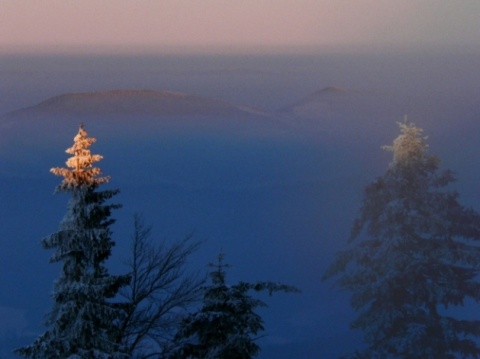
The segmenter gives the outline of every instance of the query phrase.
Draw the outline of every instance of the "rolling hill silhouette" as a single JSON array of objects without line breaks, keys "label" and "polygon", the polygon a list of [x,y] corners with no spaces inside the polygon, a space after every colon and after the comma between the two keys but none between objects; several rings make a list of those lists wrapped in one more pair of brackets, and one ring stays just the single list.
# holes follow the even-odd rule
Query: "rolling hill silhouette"
[{"label": "rolling hill silhouette", "polygon": [[194,138],[254,138],[275,135],[283,131],[276,118],[267,113],[252,108],[239,106],[222,100],[176,92],[149,90],[113,90],[100,92],[68,93],[53,97],[34,105],[11,112],[0,117],[0,155],[7,157],[12,153],[34,160],[44,150],[50,151],[54,146],[58,146],[75,133],[79,124],[83,122],[90,131],[103,140],[103,144],[117,146],[124,141],[137,144],[144,142],[165,140],[169,141],[173,138],[182,138],[182,141],[190,141]]},{"label": "rolling hill silhouette", "polygon": [[166,91],[146,90],[113,90],[111,91],[62,94],[48,99],[35,105],[12,112],[9,116],[55,115],[84,116],[139,115],[162,116],[189,116],[193,115],[204,116],[226,116],[252,114],[257,114],[261,112],[245,107],[239,106],[220,100],[183,93]]}]

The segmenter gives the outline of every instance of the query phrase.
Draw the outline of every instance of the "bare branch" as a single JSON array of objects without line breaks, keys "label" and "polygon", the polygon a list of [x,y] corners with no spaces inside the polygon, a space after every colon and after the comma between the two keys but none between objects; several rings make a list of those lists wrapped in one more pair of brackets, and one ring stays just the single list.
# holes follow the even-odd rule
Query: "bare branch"
[{"label": "bare branch", "polygon": [[159,354],[163,352],[171,338],[175,327],[184,314],[187,307],[200,299],[201,287],[204,282],[197,274],[187,273],[186,266],[188,257],[198,249],[201,243],[200,241],[193,241],[192,236],[188,236],[182,240],[169,244],[164,241],[154,245],[151,238],[152,226],[146,225],[142,215],[136,214],[134,218],[134,232],[132,237],[131,256],[126,262],[130,269],[131,279],[130,286],[123,288],[120,294],[126,299],[128,309],[124,319],[120,341],[129,348],[129,353],[132,357],[146,358],[155,353]]}]

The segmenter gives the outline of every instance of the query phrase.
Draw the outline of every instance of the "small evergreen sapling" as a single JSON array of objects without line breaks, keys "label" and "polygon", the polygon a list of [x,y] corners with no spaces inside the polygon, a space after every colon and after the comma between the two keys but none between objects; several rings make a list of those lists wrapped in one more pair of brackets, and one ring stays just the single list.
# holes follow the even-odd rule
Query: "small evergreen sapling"
[{"label": "small evergreen sapling", "polygon": [[102,155],[92,155],[89,148],[96,140],[88,136],[82,124],[72,146],[65,151],[72,156],[66,162],[68,168],[53,168],[50,172],[64,178],[55,191],[69,193],[71,197],[66,214],[60,225],[60,230],[42,240],[42,247],[55,250],[50,262],[62,262],[61,274],[54,284],[53,298],[54,302],[53,307],[48,317],[46,332],[37,338],[33,344],[17,350],[17,354],[29,358],[55,359],[62,358],[76,358],[107,359],[128,358],[117,343],[119,335],[117,325],[122,313],[121,305],[112,302],[119,289],[128,283],[129,276],[111,276],[104,264],[110,255],[113,244],[110,227],[115,222],[110,217],[112,210],[121,207],[115,204],[104,204],[116,194],[118,190],[97,191],[98,187],[110,179],[106,177],[98,177],[102,171],[93,165],[102,159]]},{"label": "small evergreen sapling", "polygon": [[170,358],[181,359],[191,358],[206,359],[248,359],[257,355],[261,349],[255,341],[259,332],[264,330],[263,321],[259,314],[255,313],[255,308],[267,306],[264,302],[249,295],[248,291],[266,291],[270,294],[281,291],[286,292],[299,292],[292,286],[270,282],[258,282],[254,283],[240,282],[232,287],[226,283],[226,270],[228,266],[223,263],[223,254],[219,254],[217,265],[211,265],[215,268],[210,274],[212,285],[205,287],[203,305],[199,311],[188,316],[182,323],[176,337],[177,347]]},{"label": "small evergreen sapling", "polygon": [[480,348],[476,337],[480,337],[480,320],[457,319],[448,309],[453,306],[462,306],[466,298],[480,301],[480,285],[478,278],[480,267],[480,247],[476,241],[480,240],[480,217],[475,211],[463,207],[458,201],[458,194],[448,189],[448,185],[454,181],[452,171],[439,171],[439,158],[427,154],[428,147],[421,129],[412,124],[401,123],[401,133],[387,149],[393,152],[393,159],[385,174],[366,187],[362,207],[353,227],[349,247],[339,253],[323,278],[336,277],[339,286],[352,292],[351,303],[358,314],[351,327],[363,330],[367,348],[353,355],[354,358],[432,358],[480,357]]}]

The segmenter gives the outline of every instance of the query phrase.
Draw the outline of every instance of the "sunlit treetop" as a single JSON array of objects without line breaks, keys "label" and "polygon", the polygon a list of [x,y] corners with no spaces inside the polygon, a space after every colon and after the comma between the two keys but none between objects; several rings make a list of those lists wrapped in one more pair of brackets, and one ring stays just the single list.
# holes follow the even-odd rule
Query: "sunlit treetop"
[{"label": "sunlit treetop", "polygon": [[74,138],[74,142],[73,146],[67,149],[66,153],[73,155],[66,162],[67,168],[53,168],[49,171],[58,176],[63,176],[64,178],[61,184],[57,187],[57,191],[64,191],[73,190],[77,188],[86,187],[97,186],[102,183],[109,181],[109,177],[98,177],[101,173],[101,169],[93,165],[104,157],[97,154],[91,154],[89,147],[96,141],[96,139],[88,136],[83,124],[81,124],[78,133]]},{"label": "sunlit treetop", "polygon": [[427,153],[428,145],[426,142],[426,137],[422,136],[423,130],[411,123],[405,123],[399,123],[401,133],[394,141],[392,146],[385,146],[382,148],[393,152],[393,160],[391,164],[392,167],[410,167],[420,163],[428,159]]}]

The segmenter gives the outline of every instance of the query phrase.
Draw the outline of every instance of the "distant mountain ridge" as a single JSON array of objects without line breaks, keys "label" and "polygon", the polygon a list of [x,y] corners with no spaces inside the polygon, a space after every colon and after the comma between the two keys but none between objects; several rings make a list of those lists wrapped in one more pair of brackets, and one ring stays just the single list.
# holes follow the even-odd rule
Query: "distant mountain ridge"
[{"label": "distant mountain ridge", "polygon": [[126,115],[180,116],[198,115],[203,116],[226,116],[248,114],[262,114],[262,112],[255,109],[237,105],[221,100],[178,92],[151,90],[146,89],[138,90],[117,90],[93,92],[71,93],[64,94],[50,98],[35,105],[9,113],[8,116],[16,116],[36,114],[41,115],[97,116]]},{"label": "distant mountain ridge", "polygon": [[[117,125],[115,131],[127,134],[131,131],[164,134],[171,130],[181,133],[227,133],[231,135],[264,136],[281,136],[293,133],[317,140],[320,134],[339,134],[344,137],[347,130],[345,120],[356,119],[347,126],[357,134],[359,126],[369,126],[377,120],[376,112],[383,110],[382,99],[370,92],[334,86],[329,86],[310,94],[279,111],[269,112],[246,106],[241,106],[223,100],[186,93],[145,89],[121,89],[106,91],[67,93],[49,98],[37,104],[10,113],[0,118],[0,125],[5,136],[17,128],[16,121],[20,120],[36,131],[40,131],[44,126],[53,125],[59,128],[85,122],[104,128],[108,132],[113,124]],[[394,123],[398,117],[388,122]]]},{"label": "distant mountain ridge", "polygon": [[[75,117],[86,116],[123,116],[136,115],[159,116],[200,116],[225,117],[235,115],[251,115],[270,116],[269,112],[251,107],[239,105],[223,100],[180,92],[145,89],[119,89],[106,91],[67,93],[49,98],[37,104],[8,113],[5,117],[40,116],[71,116]],[[335,86],[328,86],[309,95],[280,110],[280,114],[284,114],[303,117],[317,117],[327,115],[345,103],[363,101],[369,96],[363,92]]]}]

